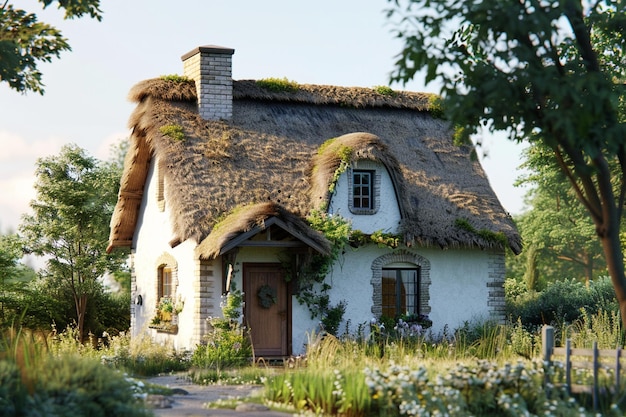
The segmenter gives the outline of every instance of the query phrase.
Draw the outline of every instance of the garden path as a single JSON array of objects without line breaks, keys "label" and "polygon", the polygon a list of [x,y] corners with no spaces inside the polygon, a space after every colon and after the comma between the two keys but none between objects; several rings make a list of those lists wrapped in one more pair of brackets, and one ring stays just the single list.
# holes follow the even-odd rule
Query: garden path
[{"label": "garden path", "polygon": [[259,392],[261,387],[253,385],[196,385],[183,375],[174,374],[147,378],[147,382],[167,387],[174,390],[174,395],[165,397],[159,396],[153,396],[148,401],[157,407],[153,409],[155,417],[203,417],[207,416],[216,417],[287,417],[293,415],[289,413],[278,412],[270,410],[260,404],[243,403],[235,409],[211,408],[206,408],[204,404],[216,401],[220,399],[225,400],[237,398],[244,398],[252,396]]}]

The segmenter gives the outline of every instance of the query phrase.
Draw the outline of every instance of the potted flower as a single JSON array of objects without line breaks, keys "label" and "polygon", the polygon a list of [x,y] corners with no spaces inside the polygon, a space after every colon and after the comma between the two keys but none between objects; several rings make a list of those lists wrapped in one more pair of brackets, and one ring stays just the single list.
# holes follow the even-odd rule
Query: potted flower
[{"label": "potted flower", "polygon": [[184,302],[179,298],[175,303],[172,297],[162,297],[157,305],[155,314],[150,323],[149,327],[162,331],[172,332],[176,333],[177,329],[178,315],[182,310],[184,306]]}]

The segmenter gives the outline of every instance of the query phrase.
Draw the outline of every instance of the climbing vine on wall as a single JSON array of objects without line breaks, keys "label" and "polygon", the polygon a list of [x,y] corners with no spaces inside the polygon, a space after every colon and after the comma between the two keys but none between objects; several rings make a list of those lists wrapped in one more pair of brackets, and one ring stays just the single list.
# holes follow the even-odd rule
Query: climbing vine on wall
[{"label": "climbing vine on wall", "polygon": [[[295,296],[299,303],[307,306],[311,314],[312,319],[319,317],[324,329],[328,332],[334,334],[342,320],[346,305],[345,301],[341,301],[334,306],[330,302],[329,291],[332,287],[325,280],[334,264],[345,251],[348,245],[354,249],[369,244],[374,243],[381,247],[393,249],[397,248],[401,241],[399,235],[377,231],[371,234],[367,234],[357,229],[352,229],[351,224],[348,220],[338,215],[332,215],[322,211],[313,211],[307,219],[312,228],[321,232],[331,244],[331,250],[330,255],[312,254],[300,259],[297,274],[297,290]],[[293,258],[283,259],[287,280],[291,280],[293,272],[290,267],[295,264]]]}]

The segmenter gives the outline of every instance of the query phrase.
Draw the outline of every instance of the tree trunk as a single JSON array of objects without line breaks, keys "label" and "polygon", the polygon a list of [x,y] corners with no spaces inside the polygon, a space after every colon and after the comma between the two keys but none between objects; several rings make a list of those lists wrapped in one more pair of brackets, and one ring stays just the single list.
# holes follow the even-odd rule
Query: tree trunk
[{"label": "tree trunk", "polygon": [[87,297],[84,293],[75,297],[76,305],[77,319],[78,335],[80,343],[83,343],[84,339],[84,327],[85,317],[87,306]]},{"label": "tree trunk", "polygon": [[611,278],[615,293],[619,306],[623,328],[626,329],[626,279],[624,265],[624,261],[621,249],[621,243],[619,237],[619,221],[614,221],[610,223],[617,223],[617,225],[613,224],[602,233],[598,233],[601,241],[606,261],[608,271]]}]

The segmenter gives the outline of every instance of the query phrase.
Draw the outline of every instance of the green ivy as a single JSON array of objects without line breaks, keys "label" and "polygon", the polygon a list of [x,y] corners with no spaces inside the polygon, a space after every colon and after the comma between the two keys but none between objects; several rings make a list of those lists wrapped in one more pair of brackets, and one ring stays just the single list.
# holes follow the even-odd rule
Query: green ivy
[{"label": "green ivy", "polygon": [[353,151],[353,148],[346,146],[342,146],[336,151],[336,155],[340,160],[339,166],[335,170],[333,177],[329,185],[329,191],[331,194],[335,192],[336,185],[341,175],[346,171],[350,164]]},{"label": "green ivy", "polygon": [[394,234],[381,232],[383,230],[378,230],[373,233],[369,236],[371,241],[375,243],[380,247],[387,247],[393,249],[397,248],[400,244],[400,236]]},{"label": "green ivy", "polygon": [[159,128],[160,132],[164,135],[167,136],[176,141],[184,141],[185,137],[184,132],[182,126],[174,124],[166,125]]},{"label": "green ivy", "polygon": [[289,80],[285,77],[286,78],[267,78],[256,81],[256,84],[264,88],[274,92],[286,92],[291,93],[296,92],[299,88],[298,83]]}]

